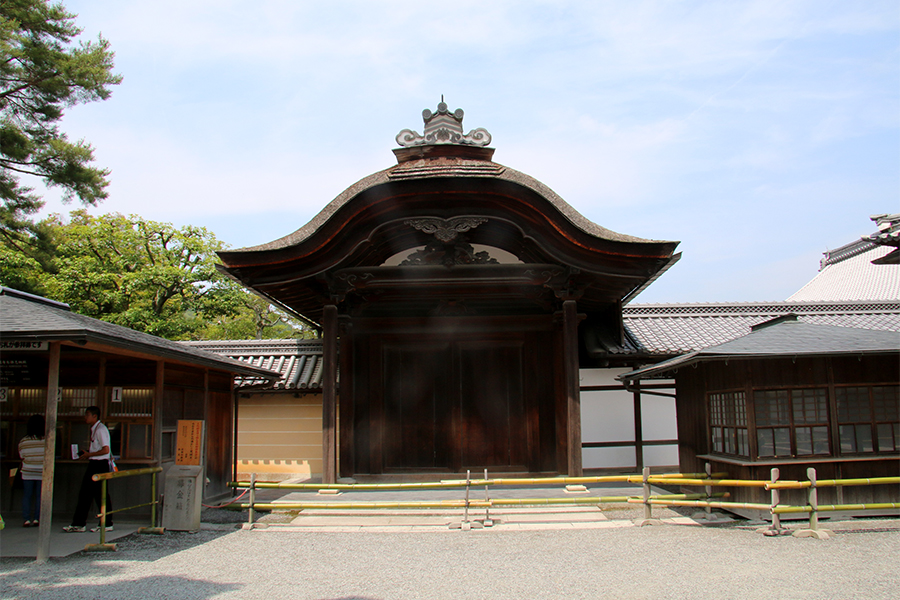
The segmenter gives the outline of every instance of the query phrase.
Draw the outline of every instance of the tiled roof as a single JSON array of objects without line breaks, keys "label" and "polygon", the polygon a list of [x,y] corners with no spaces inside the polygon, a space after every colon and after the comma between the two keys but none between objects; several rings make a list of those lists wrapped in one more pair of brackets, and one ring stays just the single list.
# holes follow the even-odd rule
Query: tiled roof
[{"label": "tiled roof", "polygon": [[7,340],[56,341],[81,341],[98,343],[152,356],[172,359],[239,374],[263,382],[270,372],[195,348],[86,316],[71,312],[68,305],[7,288],[0,288],[0,335]]},{"label": "tiled roof", "polygon": [[[307,340],[287,339],[283,340],[206,341],[181,343],[239,361],[245,364],[278,372],[282,376],[273,383],[263,386],[265,389],[321,392],[322,384],[322,367],[323,343],[320,339]],[[260,387],[258,380],[237,378],[234,385],[241,388]]]},{"label": "tiled roof", "polygon": [[671,355],[694,351],[727,342],[750,333],[752,326],[789,313],[797,314],[800,322],[817,325],[828,325],[900,332],[900,301],[889,302],[773,302],[714,304],[676,304],[630,305],[623,308],[625,339],[622,354]]},{"label": "tiled roof", "polygon": [[900,264],[888,257],[896,252],[895,248],[900,244],[900,214],[887,215],[876,215],[871,218],[877,224],[879,231],[825,253],[820,263],[820,273],[787,300],[791,301],[807,301],[900,300]]},{"label": "tiled roof", "polygon": [[698,362],[731,358],[770,357],[805,355],[868,354],[900,353],[900,333],[893,331],[883,331],[822,325],[814,325],[796,320],[787,320],[758,328],[743,336],[725,343],[689,353],[625,374],[621,378],[630,380],[659,375],[670,370]]},{"label": "tiled roof", "polygon": [[900,300],[900,265],[892,264],[872,264],[872,261],[880,259],[892,252],[892,247],[861,240],[851,248],[844,247],[847,251],[842,254],[832,254],[822,262],[826,263],[816,276],[788,299],[792,301],[887,300]]}]

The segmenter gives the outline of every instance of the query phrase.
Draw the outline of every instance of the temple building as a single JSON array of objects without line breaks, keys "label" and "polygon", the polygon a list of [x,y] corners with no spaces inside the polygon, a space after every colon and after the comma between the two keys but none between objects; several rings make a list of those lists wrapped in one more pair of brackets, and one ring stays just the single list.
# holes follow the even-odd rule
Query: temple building
[{"label": "temple building", "polygon": [[610,366],[625,342],[621,307],[677,260],[676,242],[648,240],[612,232],[588,221],[539,180],[492,161],[491,135],[482,128],[463,133],[463,110],[450,111],[442,101],[435,112],[424,110],[424,134],[404,129],[397,135],[396,164],[350,186],[304,226],[287,236],[263,245],[219,253],[222,270],[257,293],[322,330],[322,480],[363,474],[450,472],[484,468],[498,471],[582,474],[581,367]]}]

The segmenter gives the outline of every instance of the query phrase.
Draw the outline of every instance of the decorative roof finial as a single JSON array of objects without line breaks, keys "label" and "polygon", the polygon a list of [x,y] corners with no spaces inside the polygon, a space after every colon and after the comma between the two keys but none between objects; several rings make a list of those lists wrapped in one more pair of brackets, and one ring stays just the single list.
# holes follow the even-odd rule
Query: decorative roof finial
[{"label": "decorative roof finial", "polygon": [[403,147],[447,144],[477,146],[487,146],[491,141],[491,136],[485,128],[477,128],[464,135],[462,124],[464,113],[463,109],[456,109],[452,114],[449,110],[442,94],[441,100],[435,113],[426,108],[422,113],[425,126],[423,136],[412,130],[405,129],[398,133],[395,141]]}]

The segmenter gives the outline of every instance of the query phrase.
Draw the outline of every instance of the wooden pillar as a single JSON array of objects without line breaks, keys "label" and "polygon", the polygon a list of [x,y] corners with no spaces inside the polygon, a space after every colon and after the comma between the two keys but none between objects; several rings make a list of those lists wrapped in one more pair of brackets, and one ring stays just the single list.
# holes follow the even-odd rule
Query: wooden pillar
[{"label": "wooden pillar", "polygon": [[643,451],[642,416],[641,395],[639,390],[640,388],[640,381],[634,382],[633,403],[634,427],[635,450],[636,471],[641,472],[644,466]]},{"label": "wooden pillar", "polygon": [[337,307],[333,305],[325,305],[323,315],[323,411],[322,415],[323,443],[323,484],[335,483],[337,478],[336,451],[336,420],[337,354],[338,334]]},{"label": "wooden pillar", "polygon": [[153,447],[153,456],[154,466],[162,466],[163,458],[163,423],[164,401],[165,388],[164,384],[165,374],[165,362],[162,360],[156,360],[155,382],[153,412],[152,411],[154,444]]},{"label": "wooden pillar", "polygon": [[580,399],[578,346],[578,337],[577,333],[578,319],[575,300],[565,300],[563,304],[563,347],[565,389],[567,401],[567,472],[569,476],[583,476],[582,460],[581,404]]},{"label": "wooden pillar", "polygon": [[56,441],[59,383],[59,375],[61,346],[61,342],[49,342],[49,360],[48,383],[45,414],[45,440],[41,491],[40,522],[36,560],[39,564],[46,562],[49,556],[50,537],[53,525],[52,520]]},{"label": "wooden pillar", "polygon": [[348,320],[341,323],[340,348],[340,370],[341,374],[340,389],[339,419],[340,429],[338,436],[338,474],[343,477],[351,477],[354,473],[354,467],[356,463],[354,448],[354,407],[353,402],[354,392],[353,387],[354,379],[352,375],[354,364],[354,353],[352,329],[352,323]]},{"label": "wooden pillar", "polygon": [[238,430],[239,396],[239,392],[234,383],[234,376],[232,375],[231,380],[233,405],[232,422],[232,481],[238,481]]}]

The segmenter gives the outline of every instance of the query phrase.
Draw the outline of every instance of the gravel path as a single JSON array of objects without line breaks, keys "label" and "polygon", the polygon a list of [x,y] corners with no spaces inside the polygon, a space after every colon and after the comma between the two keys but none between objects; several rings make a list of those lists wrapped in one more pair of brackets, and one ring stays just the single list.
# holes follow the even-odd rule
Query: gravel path
[{"label": "gravel path", "polygon": [[162,537],[133,535],[123,539],[118,553],[106,555],[80,554],[39,565],[27,560],[6,559],[0,569],[0,597],[72,600],[102,598],[171,599],[350,599],[487,598],[599,598],[658,599],[677,598],[755,599],[790,598],[817,599],[843,598],[892,599],[900,598],[900,520],[849,521],[852,531],[840,531],[839,522],[831,525],[839,533],[828,541],[787,537],[768,538],[743,527],[662,526],[658,527],[504,532],[501,528],[479,531],[326,533],[275,528],[247,531],[226,524],[195,534],[171,532]]}]

